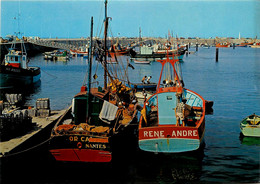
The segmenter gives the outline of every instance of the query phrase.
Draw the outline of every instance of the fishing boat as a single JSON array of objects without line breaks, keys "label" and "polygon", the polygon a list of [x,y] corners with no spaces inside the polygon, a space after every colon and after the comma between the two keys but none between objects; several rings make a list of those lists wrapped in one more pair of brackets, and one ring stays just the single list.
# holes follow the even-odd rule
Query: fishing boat
[{"label": "fishing boat", "polygon": [[242,133],[244,136],[255,137],[260,137],[260,116],[256,115],[257,114],[253,114],[249,116],[248,116],[241,121],[240,125],[240,129]]},{"label": "fishing boat", "polygon": [[[143,46],[141,47],[140,48],[140,53],[137,53],[132,49],[129,50],[130,56],[131,58],[136,59],[140,58],[151,59],[161,59],[166,57],[167,53],[167,51],[166,50],[154,51],[156,52],[152,51],[155,49],[153,47]],[[171,53],[178,57],[180,58],[178,59],[182,59],[186,51],[186,47],[180,47],[180,48],[172,50]]]},{"label": "fishing boat", "polygon": [[27,85],[35,83],[40,80],[41,72],[39,67],[36,67],[28,66],[29,59],[28,61],[26,49],[22,38],[21,41],[21,50],[18,50],[14,47],[16,47],[16,43],[14,42],[9,50],[8,54],[5,57],[3,61],[0,66],[0,78],[1,78],[0,82],[0,86],[3,87],[21,85]]},{"label": "fishing boat", "polygon": [[138,140],[139,148],[144,151],[158,153],[158,152],[165,153],[174,153],[191,151],[196,150],[202,145],[205,128],[205,100],[197,93],[185,88],[181,75],[179,63],[178,59],[174,59],[173,55],[171,60],[167,54],[167,58],[163,60],[157,60],[162,64],[162,68],[156,92],[144,102],[139,123],[139,131]]},{"label": "fishing boat", "polygon": [[[99,40],[95,46],[95,50],[98,50],[98,53],[103,53],[103,55],[96,58],[101,58],[100,62],[103,65],[105,74],[104,81],[104,88],[100,87],[95,88],[91,86],[92,61],[92,52],[93,18],[92,16],[91,23],[91,37],[89,50],[90,56],[88,62],[88,80],[87,85],[83,85],[79,93],[74,96],[71,107],[67,111],[58,121],[52,131],[49,150],[57,161],[84,162],[111,162],[114,152],[118,149],[117,143],[121,149],[120,145],[127,143],[123,140],[133,140],[127,137],[135,134],[133,133],[137,128],[137,105],[134,93],[131,89],[127,87],[120,81],[111,75],[106,65],[106,59],[106,43],[99,49],[100,42]],[[105,43],[106,41],[106,34],[108,18],[105,18]],[[108,76],[110,82],[107,86],[106,76]],[[105,1],[106,6],[107,1]]]}]

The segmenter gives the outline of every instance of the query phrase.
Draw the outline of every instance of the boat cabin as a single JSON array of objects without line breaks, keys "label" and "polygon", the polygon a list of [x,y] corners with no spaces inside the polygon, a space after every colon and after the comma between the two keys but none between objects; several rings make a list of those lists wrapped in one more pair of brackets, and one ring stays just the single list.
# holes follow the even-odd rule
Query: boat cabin
[{"label": "boat cabin", "polygon": [[5,57],[5,65],[7,66],[11,66],[17,68],[22,68],[26,69],[27,67],[27,56],[22,54],[22,52],[20,51],[10,50],[8,54]]},{"label": "boat cabin", "polygon": [[76,95],[73,99],[72,106],[72,113],[74,117],[74,123],[77,125],[81,123],[86,123],[86,121],[89,125],[104,126],[105,123],[99,118],[99,115],[102,109],[104,102],[104,101],[108,101],[109,99],[108,91],[102,92],[102,89],[98,88],[92,88],[90,94],[87,93],[87,91],[82,91]]}]

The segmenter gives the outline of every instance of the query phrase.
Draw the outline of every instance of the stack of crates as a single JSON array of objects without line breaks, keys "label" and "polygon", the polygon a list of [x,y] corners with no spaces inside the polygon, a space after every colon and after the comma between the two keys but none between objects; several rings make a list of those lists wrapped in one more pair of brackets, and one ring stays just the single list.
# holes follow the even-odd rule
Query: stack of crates
[{"label": "stack of crates", "polygon": [[38,100],[37,98],[36,105],[36,116],[39,117],[46,117],[50,116],[51,112],[50,106],[50,102],[49,98],[39,98]]}]

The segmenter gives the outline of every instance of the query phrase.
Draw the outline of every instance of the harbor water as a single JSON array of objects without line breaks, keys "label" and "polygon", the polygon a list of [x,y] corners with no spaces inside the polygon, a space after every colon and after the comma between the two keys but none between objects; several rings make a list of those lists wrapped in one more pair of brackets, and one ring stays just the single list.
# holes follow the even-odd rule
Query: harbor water
[{"label": "harbor water", "polygon": [[[40,148],[15,156],[11,162],[1,162],[1,179],[3,183],[21,182],[30,183],[206,183],[217,182],[224,183],[228,182],[241,183],[255,183],[260,182],[260,138],[247,138],[240,135],[239,123],[245,117],[254,113],[260,115],[260,49],[248,48],[219,48],[219,55],[218,62],[215,61],[216,48],[212,47],[208,49],[199,48],[199,51],[184,57],[181,64],[185,87],[194,91],[201,95],[204,99],[214,101],[213,114],[206,116],[206,126],[204,140],[206,145],[196,152],[173,154],[150,154],[138,151],[138,149],[127,152],[123,152],[110,164],[86,164],[57,163],[47,151],[48,145],[44,145]],[[58,61],[46,61],[41,54],[31,58],[30,65],[42,67],[41,82],[35,85],[33,90],[22,90],[26,95],[26,104],[34,106],[38,98],[50,98],[51,108],[57,110],[67,108],[71,103],[73,96],[80,91],[87,71],[87,60],[79,57],[73,57],[68,62]],[[151,82],[157,82],[160,74],[161,64],[157,62],[153,62],[149,65],[135,64],[131,62],[135,69],[128,68],[130,82],[140,82],[143,76],[152,76]],[[103,79],[102,66],[97,67],[95,60],[92,74],[97,73],[99,79]],[[127,56],[121,58],[126,64]],[[103,82],[98,84],[103,86]],[[18,91],[22,89],[14,89]]]}]

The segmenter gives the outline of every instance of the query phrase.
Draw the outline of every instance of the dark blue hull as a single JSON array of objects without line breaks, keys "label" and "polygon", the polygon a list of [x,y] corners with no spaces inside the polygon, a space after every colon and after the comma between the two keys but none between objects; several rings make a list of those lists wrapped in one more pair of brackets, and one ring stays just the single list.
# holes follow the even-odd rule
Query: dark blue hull
[{"label": "dark blue hull", "polygon": [[15,67],[1,65],[0,68],[0,79],[1,77],[0,83],[0,87],[5,87],[19,85],[29,85],[35,83],[40,80],[41,74],[40,68],[38,67],[28,67],[28,69],[19,68],[15,68]]}]

